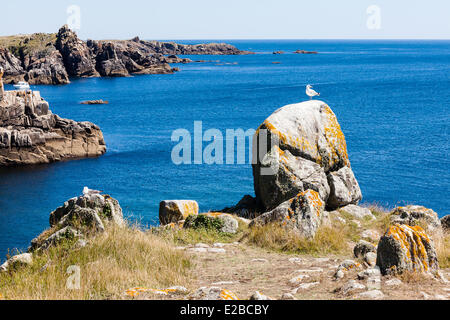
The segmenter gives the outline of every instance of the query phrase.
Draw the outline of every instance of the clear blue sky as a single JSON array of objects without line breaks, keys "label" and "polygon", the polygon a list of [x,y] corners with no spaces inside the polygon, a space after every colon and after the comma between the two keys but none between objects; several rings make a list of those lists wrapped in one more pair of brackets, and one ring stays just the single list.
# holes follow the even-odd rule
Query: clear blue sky
[{"label": "clear blue sky", "polygon": [[[81,29],[77,31],[82,39],[127,39],[137,35],[144,39],[355,39],[450,39],[450,0],[444,0],[269,0],[131,0],[122,1],[86,0],[6,0],[1,4],[0,35],[40,32],[55,32],[68,20],[67,8],[71,5],[78,5],[81,10]],[[377,5],[381,11],[381,29],[368,29],[367,24],[368,15],[365,10],[372,5]]]}]

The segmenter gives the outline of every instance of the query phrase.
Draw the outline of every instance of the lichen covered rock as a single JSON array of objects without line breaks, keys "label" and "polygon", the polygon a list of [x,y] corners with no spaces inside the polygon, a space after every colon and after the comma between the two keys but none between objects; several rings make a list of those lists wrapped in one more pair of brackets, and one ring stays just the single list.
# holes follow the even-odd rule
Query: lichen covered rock
[{"label": "lichen covered rock", "polygon": [[395,208],[391,213],[391,218],[394,223],[405,224],[412,226],[418,225],[421,222],[425,224],[429,232],[441,228],[441,222],[438,217],[437,213],[432,210],[422,206],[412,205],[407,205],[409,206]]},{"label": "lichen covered rock", "polygon": [[324,210],[324,203],[321,199],[319,193],[313,190],[308,190],[299,194],[295,197],[283,203],[273,210],[266,213],[254,219],[250,225],[251,227],[276,222],[280,223],[283,226],[296,232],[302,236],[309,238],[314,237],[322,221]]},{"label": "lichen covered rock", "polygon": [[395,224],[394,223],[380,240],[377,252],[377,266],[379,266],[383,274],[399,273],[406,271],[428,272],[439,269],[438,262],[436,253],[430,238],[420,226],[414,226]]},{"label": "lichen covered rock", "polygon": [[203,287],[201,288],[200,288],[190,295],[188,297],[189,300],[239,300],[239,299],[233,292],[217,287]]},{"label": "lichen covered rock", "polygon": [[109,224],[121,227],[125,225],[122,210],[117,200],[107,195],[95,194],[90,194],[70,199],[50,214],[49,222],[51,228],[32,240],[29,251],[49,249],[49,247],[66,239],[70,239],[81,238],[88,235],[104,232]]},{"label": "lichen covered rock", "polygon": [[160,225],[166,225],[171,223],[175,223],[182,220],[186,220],[186,218],[192,215],[198,215],[199,209],[198,203],[196,201],[188,200],[167,200],[160,203],[159,215]]},{"label": "lichen covered rock", "polygon": [[347,152],[346,140],[335,115],[329,106],[320,101],[310,101],[286,106],[276,111],[258,128],[254,142],[254,155],[258,155],[257,163],[253,165],[254,184],[256,196],[266,210],[272,210],[285,201],[304,191],[311,189],[319,193],[326,206],[334,209],[350,204],[357,204],[362,198],[361,191],[352,171]]}]

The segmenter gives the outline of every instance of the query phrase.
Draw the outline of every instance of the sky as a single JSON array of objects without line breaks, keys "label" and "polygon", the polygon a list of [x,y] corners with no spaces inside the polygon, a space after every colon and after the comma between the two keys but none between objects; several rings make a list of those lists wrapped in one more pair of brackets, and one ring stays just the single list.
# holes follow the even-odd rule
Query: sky
[{"label": "sky", "polygon": [[69,23],[82,39],[129,39],[137,35],[142,39],[168,40],[197,39],[450,39],[450,0],[259,0],[129,0],[125,1],[109,0],[31,0],[5,1],[1,4],[0,35],[27,34],[37,32],[56,32],[62,25]]}]

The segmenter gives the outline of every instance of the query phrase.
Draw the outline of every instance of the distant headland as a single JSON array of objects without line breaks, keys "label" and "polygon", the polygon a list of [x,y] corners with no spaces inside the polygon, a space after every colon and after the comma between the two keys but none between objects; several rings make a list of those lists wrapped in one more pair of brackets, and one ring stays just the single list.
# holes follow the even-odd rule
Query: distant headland
[{"label": "distant headland", "polygon": [[234,46],[224,43],[214,43],[191,45],[178,44],[173,42],[145,41],[136,37],[130,40],[92,40],[82,41],[66,24],[56,33],[49,34],[43,33],[37,33],[30,35],[23,35],[0,37],[0,65],[5,69],[4,82],[8,84],[26,80],[29,84],[44,84],[51,85],[68,84],[72,78],[106,77],[123,77],[142,74],[170,74],[176,72],[178,68],[172,68],[169,63],[186,63],[193,62],[189,59],[180,58],[175,55],[235,55],[252,54],[253,52],[239,50]]}]

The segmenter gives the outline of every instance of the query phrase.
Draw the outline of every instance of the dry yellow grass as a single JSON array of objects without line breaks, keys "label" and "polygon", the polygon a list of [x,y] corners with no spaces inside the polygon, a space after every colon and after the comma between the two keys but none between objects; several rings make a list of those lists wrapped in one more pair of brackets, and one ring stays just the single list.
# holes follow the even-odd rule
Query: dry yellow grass
[{"label": "dry yellow grass", "polygon": [[350,249],[347,240],[354,238],[351,229],[347,226],[332,227],[324,226],[320,228],[313,239],[307,239],[298,235],[275,223],[263,226],[251,228],[243,238],[243,241],[262,248],[294,254],[310,254],[314,255],[333,254],[343,254],[350,253]]},{"label": "dry yellow grass", "polygon": [[450,268],[450,233],[446,232],[442,237],[438,237],[434,240],[440,268]]},{"label": "dry yellow grass", "polygon": [[[191,261],[184,253],[176,250],[168,241],[147,232],[143,232],[135,228],[111,228],[105,234],[98,236],[90,241],[87,247],[79,249],[73,249],[74,242],[66,242],[45,252],[35,255],[33,265],[21,268],[11,272],[0,274],[0,293],[4,299],[22,299],[26,300],[43,299],[57,300],[114,299],[124,299],[123,293],[128,289],[135,287],[143,287],[161,289],[176,285],[187,286],[191,280],[190,275]],[[70,266],[80,266],[80,289],[71,290],[65,286],[70,276],[67,271]]]}]

